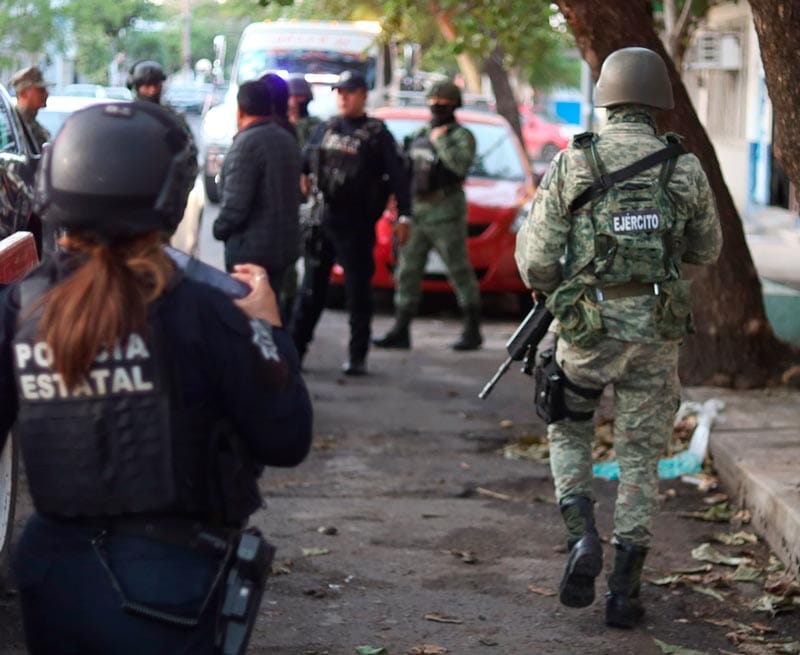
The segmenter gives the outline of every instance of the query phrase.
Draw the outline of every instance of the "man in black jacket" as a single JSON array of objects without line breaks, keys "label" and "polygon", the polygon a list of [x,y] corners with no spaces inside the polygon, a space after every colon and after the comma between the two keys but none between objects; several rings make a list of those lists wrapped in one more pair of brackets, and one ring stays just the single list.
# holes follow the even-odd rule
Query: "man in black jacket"
[{"label": "man in black jacket", "polygon": [[401,222],[409,222],[411,213],[409,184],[395,140],[381,120],[366,116],[367,85],[364,76],[356,71],[344,71],[335,85],[339,115],[319,125],[312,133],[304,150],[303,173],[317,175],[319,188],[324,196],[325,206],[320,233],[320,243],[316,245],[314,256],[307,256],[302,288],[295,301],[290,328],[296,346],[301,357],[305,354],[324,306],[329,277],[335,260],[343,267],[347,306],[350,314],[349,356],[343,367],[345,375],[364,375],[371,333],[372,307],[371,281],[374,271],[375,224],[386,206],[390,193],[395,195]]},{"label": "man in black jacket", "polygon": [[235,264],[250,262],[258,264],[267,269],[271,286],[276,292],[280,291],[288,267],[293,265],[299,253],[299,227],[298,222],[300,163],[300,149],[296,138],[270,120],[271,104],[268,87],[260,80],[242,83],[238,91],[237,123],[239,130],[225,158],[221,178],[221,204],[219,214],[213,226],[213,233],[216,238],[225,242],[225,266],[230,271]]}]

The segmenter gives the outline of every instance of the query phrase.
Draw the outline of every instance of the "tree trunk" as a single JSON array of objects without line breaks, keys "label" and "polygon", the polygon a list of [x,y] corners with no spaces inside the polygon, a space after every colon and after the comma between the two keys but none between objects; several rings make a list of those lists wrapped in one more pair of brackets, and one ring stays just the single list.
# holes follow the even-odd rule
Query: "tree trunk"
[{"label": "tree trunk", "polygon": [[503,56],[502,49],[498,46],[492,54],[485,60],[484,65],[491,82],[497,106],[497,112],[508,121],[521,143],[523,144],[518,104],[508,77],[508,73],[503,63]]},{"label": "tree trunk", "polygon": [[[472,93],[480,93],[481,89],[481,78],[479,69],[468,53],[462,52],[455,56],[460,70],[464,78],[465,90]],[[434,17],[440,32],[444,38],[449,43],[453,43],[457,37],[457,32],[452,20],[452,10],[448,11],[443,10],[436,0],[432,0],[429,4],[430,10]]]},{"label": "tree trunk", "polygon": [[796,0],[750,0],[754,23],[759,42],[769,96],[773,106],[775,126],[773,148],[775,154],[792,182],[800,188],[800,108],[800,87],[797,82],[800,65],[795,40],[800,32],[800,7]]},{"label": "tree trunk", "polygon": [[557,4],[567,20],[584,58],[590,66],[596,80],[603,60],[609,53],[622,47],[641,46],[654,50],[665,60],[673,86],[675,109],[658,115],[660,129],[674,131],[684,135],[687,149],[696,154],[702,163],[715,194],[722,224],[724,243],[720,258],[716,265],[707,267],[686,267],[685,274],[694,281],[693,311],[697,333],[686,338],[681,350],[680,375],[685,384],[706,384],[747,388],[777,383],[785,368],[800,357],[797,350],[777,339],[766,318],[759,279],[746,243],[740,218],[723,178],[714,149],[695,112],[681,79],[655,31],[647,0],[627,0],[609,3],[592,0],[558,0]]}]

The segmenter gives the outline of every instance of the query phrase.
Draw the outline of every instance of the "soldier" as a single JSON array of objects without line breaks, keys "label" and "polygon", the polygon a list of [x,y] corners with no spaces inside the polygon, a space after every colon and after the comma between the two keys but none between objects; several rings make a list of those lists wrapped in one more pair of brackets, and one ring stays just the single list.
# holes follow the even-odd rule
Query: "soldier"
[{"label": "soldier", "polygon": [[[608,108],[608,124],[597,134],[581,134],[553,160],[538,189],[530,217],[517,235],[516,259],[522,278],[538,298],[548,293],[546,304],[559,323],[556,351],[542,353],[545,378],[551,385],[541,396],[564,401],[553,405],[548,434],[556,495],[568,533],[569,557],[560,587],[560,602],[571,607],[588,607],[594,600],[594,580],[601,573],[603,553],[593,515],[591,443],[594,431],[592,416],[604,387],[613,383],[615,452],[621,469],[614,518],[615,560],[608,582],[605,622],[612,627],[631,628],[645,614],[639,598],[641,572],[652,536],[651,523],[657,508],[657,462],[669,438],[674,415],[679,403],[678,351],[682,338],[691,329],[689,281],[681,278],[681,263],[711,265],[720,253],[722,237],[713,194],[697,157],[684,151],[676,135],[656,136],[655,110],[674,107],[667,67],[658,54],[645,48],[632,47],[615,51],[604,62],[596,88],[596,106]],[[616,172],[633,164],[626,176]]]},{"label": "soldier", "polygon": [[415,221],[413,230],[402,219],[394,224],[397,241],[401,247],[394,300],[396,311],[394,325],[383,337],[372,341],[378,347],[407,349],[411,346],[410,323],[420,302],[422,281],[429,251],[435,248],[444,262],[464,318],[463,334],[451,347],[458,351],[475,350],[481,347],[480,320],[480,296],[476,277],[467,255],[466,199],[462,184],[473,161],[476,146],[473,134],[457,122],[454,111],[462,105],[461,92],[451,81],[434,83],[428,93],[428,103],[431,113],[431,121],[408,138],[406,150],[412,166],[412,186]]},{"label": "soldier", "polygon": [[17,98],[16,111],[22,121],[30,131],[39,152],[44,144],[52,138],[47,129],[42,126],[36,119],[38,111],[46,106],[48,97],[47,84],[44,80],[41,70],[34,65],[17,72],[10,80],[10,85],[14,88]]},{"label": "soldier", "polygon": [[289,76],[288,83],[289,96],[288,105],[288,118],[295,127],[301,147],[305,145],[312,131],[320,122],[319,118],[309,115],[308,105],[313,98],[313,93],[310,85],[302,75]]},{"label": "soldier", "polygon": [[151,60],[138,60],[130,69],[127,81],[127,87],[133,91],[136,100],[152,102],[157,104],[161,104],[161,95],[163,87],[163,82],[167,79],[163,69],[159,63]]},{"label": "soldier", "polygon": [[346,299],[350,315],[349,356],[342,368],[345,375],[358,376],[367,374],[366,362],[370,341],[373,308],[371,282],[374,271],[373,249],[375,241],[375,223],[385,209],[390,193],[396,196],[400,216],[411,216],[411,206],[407,179],[394,139],[382,121],[366,115],[367,83],[361,72],[349,70],[343,72],[335,86],[339,115],[319,125],[313,132],[305,149],[304,173],[308,175],[314,167],[311,157],[319,157],[319,187],[326,203],[320,231],[319,255],[307,260],[301,291],[296,297],[290,329],[301,358],[306,351],[324,306],[330,273],[334,261],[338,261],[344,269]]}]

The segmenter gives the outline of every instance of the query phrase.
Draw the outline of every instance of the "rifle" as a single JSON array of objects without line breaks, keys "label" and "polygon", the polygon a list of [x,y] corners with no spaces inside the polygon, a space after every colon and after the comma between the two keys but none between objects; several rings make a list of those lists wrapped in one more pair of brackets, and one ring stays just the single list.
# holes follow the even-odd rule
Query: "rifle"
[{"label": "rifle", "polygon": [[318,261],[321,243],[320,228],[325,208],[324,196],[319,186],[320,150],[319,146],[310,146],[312,169],[308,176],[310,186],[308,199],[300,206],[300,216],[299,220],[302,240],[306,256],[313,262]]},{"label": "rifle", "polygon": [[485,399],[499,380],[507,371],[513,361],[525,361],[521,370],[524,374],[531,375],[535,363],[536,349],[540,341],[544,338],[553,319],[553,315],[546,309],[543,298],[537,302],[509,339],[505,346],[509,356],[499,368],[495,374],[478,395],[479,399]]}]

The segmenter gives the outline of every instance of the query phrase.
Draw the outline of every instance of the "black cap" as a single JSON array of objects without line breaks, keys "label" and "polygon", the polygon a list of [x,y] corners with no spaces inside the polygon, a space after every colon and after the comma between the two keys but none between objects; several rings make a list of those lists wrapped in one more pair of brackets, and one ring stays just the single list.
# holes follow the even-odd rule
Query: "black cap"
[{"label": "black cap", "polygon": [[367,90],[367,85],[365,77],[359,71],[353,70],[346,70],[340,74],[339,79],[333,86],[332,88],[337,90],[342,89],[353,91],[353,90],[362,89]]}]

